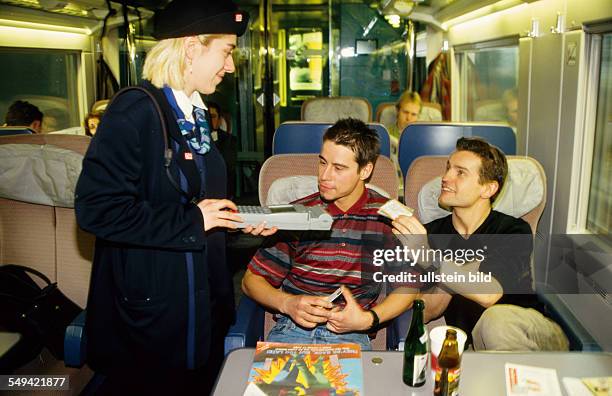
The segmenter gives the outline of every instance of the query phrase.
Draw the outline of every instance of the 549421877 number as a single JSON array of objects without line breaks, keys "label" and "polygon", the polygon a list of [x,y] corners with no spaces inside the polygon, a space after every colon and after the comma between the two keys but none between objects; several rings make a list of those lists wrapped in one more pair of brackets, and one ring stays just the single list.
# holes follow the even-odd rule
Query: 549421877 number
[{"label": "549421877 number", "polygon": [[0,391],[11,390],[69,390],[69,380],[68,376],[48,375],[0,375]]}]

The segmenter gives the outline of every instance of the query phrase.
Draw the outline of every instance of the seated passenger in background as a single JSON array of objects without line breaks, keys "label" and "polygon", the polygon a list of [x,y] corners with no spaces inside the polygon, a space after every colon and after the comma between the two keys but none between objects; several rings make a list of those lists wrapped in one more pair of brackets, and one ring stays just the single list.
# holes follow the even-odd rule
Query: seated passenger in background
[{"label": "seated passenger in background", "polygon": [[85,134],[88,136],[93,137],[95,134],[98,126],[102,117],[102,113],[100,112],[90,112],[85,118],[84,122]]},{"label": "seated passenger in background", "polygon": [[[412,305],[417,289],[397,288],[375,307],[382,285],[369,279],[365,263],[372,263],[367,251],[367,243],[391,236],[391,227],[378,219],[377,211],[388,199],[364,186],[372,174],[379,153],[380,145],[377,134],[360,121],[346,118],[337,122],[325,132],[320,156],[318,175],[319,191],[296,202],[307,206],[322,205],[334,219],[331,232],[317,238],[309,237],[308,233],[279,233],[276,237],[268,239],[251,260],[242,282],[244,293],[268,309],[281,313],[280,317],[266,339],[273,342],[310,343],[359,343],[363,349],[371,349],[368,333],[376,329],[380,323],[393,319]],[[343,294],[346,304],[343,308],[335,307],[325,297],[344,285]]]},{"label": "seated passenger in background", "polygon": [[[568,350],[568,340],[559,326],[541,313],[541,307],[532,289],[531,258],[533,239],[530,225],[523,220],[492,210],[492,204],[502,187],[507,176],[508,166],[504,154],[497,148],[478,138],[460,138],[457,142],[455,151],[448,159],[446,172],[443,176],[439,204],[452,210],[451,215],[433,221],[423,226],[415,217],[402,216],[393,223],[396,234],[408,235],[428,234],[429,246],[435,249],[485,249],[484,260],[472,262],[459,267],[453,262],[443,261],[437,270],[442,274],[452,274],[456,272],[491,273],[495,291],[476,284],[438,283],[439,290],[422,295],[425,305],[425,321],[443,315],[447,324],[461,328],[471,337],[475,350]],[[505,233],[503,238],[493,236]]]},{"label": "seated passenger in background", "polygon": [[21,126],[26,127],[37,133],[42,133],[43,113],[34,105],[26,101],[18,100],[11,104],[6,115],[4,126]]},{"label": "seated passenger in background", "polygon": [[408,125],[417,121],[422,109],[422,102],[420,96],[417,92],[405,91],[401,96],[395,105],[397,112],[396,124],[389,129],[389,134],[399,141],[402,132]]},{"label": "seated passenger in background", "polygon": [[227,177],[227,195],[229,199],[233,199],[235,195],[236,185],[236,166],[238,147],[238,142],[236,137],[231,135],[232,134],[222,128],[222,121],[223,119],[220,106],[216,103],[210,101],[206,103],[209,111],[211,122],[211,137],[215,145],[219,150],[222,155],[226,165]]},{"label": "seated passenger in background", "polygon": [[417,121],[422,109],[422,102],[418,92],[405,91],[398,100],[395,106],[397,111],[396,124],[389,128],[390,143],[391,159],[395,165],[399,180],[399,195],[403,197],[403,186],[404,178],[400,166],[398,158],[399,152],[399,142],[401,134],[408,125]]}]

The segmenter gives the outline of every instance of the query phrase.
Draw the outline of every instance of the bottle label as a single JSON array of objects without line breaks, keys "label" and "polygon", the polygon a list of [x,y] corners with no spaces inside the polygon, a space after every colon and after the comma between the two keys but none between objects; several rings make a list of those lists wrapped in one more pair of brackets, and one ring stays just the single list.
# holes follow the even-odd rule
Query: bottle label
[{"label": "bottle label", "polygon": [[[448,387],[448,392],[447,396],[458,396],[458,392],[459,382],[461,371],[460,367],[448,370],[448,375],[447,379]],[[440,391],[442,379],[442,368],[438,367],[435,373],[434,395],[441,395]]]},{"label": "bottle label", "polygon": [[424,382],[426,374],[425,369],[427,362],[428,353],[421,355],[415,355],[414,357],[413,374],[412,379],[413,377],[413,385],[415,385]]}]

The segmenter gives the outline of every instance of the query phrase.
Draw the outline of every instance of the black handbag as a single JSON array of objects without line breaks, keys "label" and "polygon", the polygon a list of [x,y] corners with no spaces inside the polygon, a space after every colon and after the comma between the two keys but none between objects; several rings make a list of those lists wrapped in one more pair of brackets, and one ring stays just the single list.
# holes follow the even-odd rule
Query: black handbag
[{"label": "black handbag", "polygon": [[[44,274],[31,268],[17,265],[1,265],[0,270],[0,310],[2,314],[0,325],[10,331],[18,332],[26,339],[30,339],[34,343],[41,343],[48,348],[55,358],[63,360],[64,352],[64,335],[66,328],[79,313],[83,310],[61,292],[56,283],[52,283]],[[41,288],[32,278],[30,274],[42,280],[45,285]]]}]

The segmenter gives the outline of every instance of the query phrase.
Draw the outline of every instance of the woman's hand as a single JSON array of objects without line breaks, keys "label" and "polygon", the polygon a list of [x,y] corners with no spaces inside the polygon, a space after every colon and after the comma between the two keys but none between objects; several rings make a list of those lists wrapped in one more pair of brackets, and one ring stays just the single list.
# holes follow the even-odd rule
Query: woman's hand
[{"label": "woman's hand", "polygon": [[201,201],[197,204],[202,214],[204,221],[205,232],[217,227],[221,228],[236,229],[237,227],[234,222],[242,222],[240,216],[236,214],[237,208],[235,204],[231,201],[226,199],[206,199]]}]

